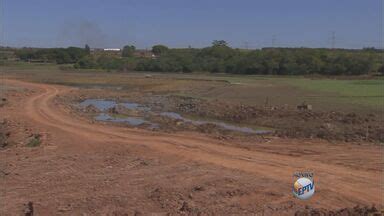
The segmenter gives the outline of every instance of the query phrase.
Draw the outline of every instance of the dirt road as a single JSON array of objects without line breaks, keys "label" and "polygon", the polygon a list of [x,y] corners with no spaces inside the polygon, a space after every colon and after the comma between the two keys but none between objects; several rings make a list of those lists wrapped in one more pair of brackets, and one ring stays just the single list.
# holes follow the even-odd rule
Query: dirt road
[{"label": "dirt road", "polygon": [[[1,213],[10,215],[17,214],[24,208],[23,203],[34,202],[34,211],[43,214],[54,214],[58,212],[65,214],[98,213],[102,214],[167,213],[181,214],[216,213],[246,214],[268,212],[272,214],[290,214],[306,205],[330,209],[382,203],[381,172],[382,165],[380,147],[371,144],[361,145],[341,143],[333,143],[317,140],[274,139],[266,143],[256,143],[257,148],[251,150],[236,147],[236,143],[229,143],[210,138],[196,133],[186,133],[168,134],[93,123],[85,119],[76,118],[66,104],[56,104],[54,98],[74,89],[68,87],[30,83],[6,79],[6,84],[26,88],[30,93],[26,95],[8,96],[10,104],[1,110],[2,116],[19,125],[31,128],[45,135],[43,146],[33,149],[24,147],[12,148],[1,151],[4,173],[9,173],[0,178],[2,182]],[[291,190],[294,172],[309,170],[315,172],[316,195],[308,201],[301,201],[292,197]]]}]

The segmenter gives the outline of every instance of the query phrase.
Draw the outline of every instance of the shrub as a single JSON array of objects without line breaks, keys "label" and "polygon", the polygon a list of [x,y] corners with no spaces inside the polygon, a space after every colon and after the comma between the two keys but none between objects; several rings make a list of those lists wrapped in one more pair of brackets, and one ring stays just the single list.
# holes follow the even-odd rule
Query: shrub
[{"label": "shrub", "polygon": [[28,147],[35,147],[40,146],[41,142],[41,136],[40,134],[36,134],[32,136],[32,137],[27,144]]}]

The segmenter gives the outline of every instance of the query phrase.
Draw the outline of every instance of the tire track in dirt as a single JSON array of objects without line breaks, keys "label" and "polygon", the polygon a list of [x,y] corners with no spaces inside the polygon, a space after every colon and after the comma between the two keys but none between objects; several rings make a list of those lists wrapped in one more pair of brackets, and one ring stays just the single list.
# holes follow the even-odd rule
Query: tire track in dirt
[{"label": "tire track in dirt", "polygon": [[[326,184],[333,186],[326,189],[332,192],[331,196],[353,197],[357,202],[369,204],[374,203],[379,203],[381,193],[378,178],[381,174],[380,172],[355,170],[355,169],[323,163],[307,159],[270,153],[252,151],[239,148],[221,145],[217,140],[204,137],[197,137],[193,135],[187,134],[172,135],[118,127],[93,124],[75,118],[65,110],[58,107],[53,101],[54,97],[60,94],[64,94],[72,88],[42,84],[37,84],[11,80],[7,80],[9,83],[29,88],[37,89],[42,92],[29,98],[22,109],[25,111],[26,117],[42,125],[68,132],[70,135],[81,137],[89,142],[107,143],[110,142],[119,142],[125,144],[144,145],[156,151],[190,160],[209,163],[228,168],[256,174],[255,176],[271,178],[280,181],[290,186],[293,172],[300,170],[314,170],[316,177]],[[88,147],[92,147],[92,144],[87,143]],[[325,199],[328,194],[323,194]],[[291,196],[287,194],[287,199]]]}]

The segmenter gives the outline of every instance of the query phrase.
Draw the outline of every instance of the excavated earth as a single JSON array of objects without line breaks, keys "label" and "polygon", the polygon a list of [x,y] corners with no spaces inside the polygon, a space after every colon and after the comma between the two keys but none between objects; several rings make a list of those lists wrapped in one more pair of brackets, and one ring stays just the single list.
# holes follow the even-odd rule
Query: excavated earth
[{"label": "excavated earth", "polygon": [[[187,98],[162,97],[157,104],[159,110],[176,111],[186,115],[196,115],[248,124],[254,124],[275,129],[273,134],[248,136],[235,133],[228,133],[214,128],[210,131],[175,126],[168,130],[156,130],[95,121],[92,113],[97,111],[84,112],[76,108],[76,104],[87,98],[112,98],[108,93],[87,91],[65,86],[30,83],[13,80],[5,80],[6,90],[0,108],[0,186],[0,215],[208,215],[352,215],[380,214],[382,207],[382,145],[377,143],[382,141],[382,127],[374,115],[361,116],[349,113],[326,113],[300,112],[292,110],[276,111],[284,108],[263,109],[252,107],[235,107],[212,103],[207,104]],[[313,171],[317,190],[311,199],[303,201],[292,196],[293,173],[299,171]],[[144,104],[156,110],[152,102],[156,96],[141,97],[113,95],[118,100],[128,100]],[[308,132],[303,132],[296,122],[315,122]],[[286,119],[279,125],[267,120],[278,118]],[[299,135],[287,130],[290,121],[293,131],[300,131]],[[332,127],[342,131],[329,136]],[[323,127],[325,132],[318,133],[312,132]],[[364,132],[351,136],[364,128]],[[233,110],[239,110],[235,116]]]},{"label": "excavated earth", "polygon": [[[65,104],[73,104],[72,109],[80,115],[92,118],[99,111],[91,107],[80,107],[75,105],[86,99],[100,99],[113,100],[119,102],[136,102],[149,108],[153,111],[164,112],[172,112],[195,118],[234,123],[243,127],[256,126],[262,129],[270,130],[270,133],[264,134],[285,138],[317,138],[332,141],[357,142],[364,141],[378,144],[384,142],[384,119],[381,113],[361,113],[334,111],[321,111],[299,110],[295,107],[283,106],[262,107],[258,106],[242,105],[215,100],[208,100],[170,94],[157,95],[141,93],[140,91],[117,91],[102,89],[80,89],[82,90],[71,91],[66,95],[56,99],[58,103]],[[174,119],[160,118],[152,115],[151,120],[165,126],[158,129],[169,132],[178,131],[197,131],[219,137],[234,138],[246,137],[249,138],[251,134],[238,133],[234,131],[223,130],[219,127],[209,124],[200,125],[197,127],[190,125],[182,124]],[[126,114],[136,116],[136,113],[121,109],[114,109],[112,113],[117,114]],[[260,140],[261,136],[252,136],[255,140]]]}]

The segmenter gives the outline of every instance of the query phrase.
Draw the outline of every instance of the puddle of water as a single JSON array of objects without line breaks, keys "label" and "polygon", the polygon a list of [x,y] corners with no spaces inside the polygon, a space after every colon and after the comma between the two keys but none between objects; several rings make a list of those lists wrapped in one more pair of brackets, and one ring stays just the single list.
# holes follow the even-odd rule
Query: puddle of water
[{"label": "puddle of water", "polygon": [[116,106],[116,102],[111,100],[95,99],[87,99],[80,103],[80,106],[84,106],[85,107],[89,105],[93,105],[94,106],[101,111],[105,111],[115,106]]},{"label": "puddle of water", "polygon": [[260,134],[264,134],[271,133],[271,131],[267,130],[258,130],[247,127],[242,127],[229,124],[222,122],[209,121],[197,120],[193,120],[186,118],[182,117],[180,114],[173,112],[161,112],[160,115],[179,120],[183,120],[185,122],[189,122],[195,125],[199,125],[206,124],[211,123],[209,124],[214,124],[225,129],[235,131],[246,133]]},{"label": "puddle of water", "polygon": [[[159,115],[174,119],[181,120],[195,125],[212,124],[216,125],[224,129],[240,132],[246,133],[257,134],[267,134],[272,132],[271,130],[255,129],[247,127],[243,127],[217,121],[199,120],[194,120],[184,117],[178,113],[172,112],[160,112]],[[93,105],[98,109],[103,112],[118,105],[121,105],[128,109],[139,110],[147,112],[151,110],[150,108],[137,103],[126,102],[122,103],[118,103],[112,100],[96,99],[87,99],[80,103],[80,106],[84,106]],[[158,128],[159,126],[158,124],[145,120],[141,118],[133,117],[128,117],[112,116],[106,113],[102,113],[95,117],[95,120],[100,121],[104,121],[122,123],[126,123],[132,126],[138,126],[144,124],[150,124],[149,128]]]},{"label": "puddle of water", "polygon": [[122,103],[120,104],[126,108],[131,109],[138,109],[143,108],[145,107],[141,107],[139,104],[135,103],[125,102],[126,103]]},{"label": "puddle of water", "polygon": [[128,109],[133,109],[148,110],[148,108],[146,107],[141,106],[140,104],[128,102],[120,103],[118,103],[112,100],[96,99],[87,99],[80,103],[80,106],[84,106],[85,107],[89,105],[93,105],[94,106],[101,111],[105,111],[118,105],[121,105]]},{"label": "puddle of water", "polygon": [[156,128],[159,126],[156,124],[152,123],[140,118],[132,117],[114,117],[110,115],[105,113],[102,113],[95,117],[95,120],[100,121],[104,121],[120,123],[126,123],[132,126],[138,126],[143,124],[146,123],[150,125],[150,128]]},{"label": "puddle of water", "polygon": [[180,115],[180,114],[173,112],[163,112],[161,113],[160,114],[160,115],[171,118],[179,120],[187,120]]}]

